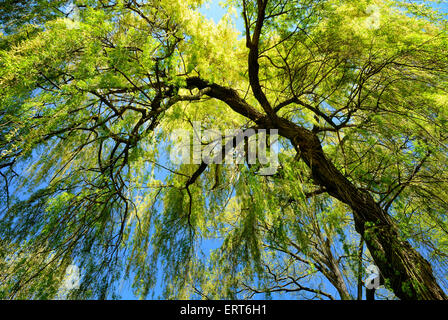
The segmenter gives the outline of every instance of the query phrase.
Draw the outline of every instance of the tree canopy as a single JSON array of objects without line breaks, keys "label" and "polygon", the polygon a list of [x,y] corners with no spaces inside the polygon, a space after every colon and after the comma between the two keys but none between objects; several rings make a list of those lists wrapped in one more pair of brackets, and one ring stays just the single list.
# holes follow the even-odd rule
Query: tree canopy
[{"label": "tree canopy", "polygon": [[[274,293],[289,293],[305,299],[361,299],[368,264],[378,266],[385,289],[384,298],[415,299],[447,299],[448,279],[448,33],[445,16],[430,2],[387,0],[227,0],[228,13],[217,24],[200,13],[204,0],[33,1],[3,1],[0,10],[0,260],[0,299],[51,299],[59,296],[67,267],[75,264],[82,271],[80,286],[66,294],[71,299],[119,298],[121,281],[131,281],[135,295],[147,299],[162,277],[164,298],[248,299],[260,295],[269,299]],[[265,163],[244,160],[239,163],[174,163],[168,155],[179,150],[173,135],[179,128],[195,134],[199,122],[199,130],[278,130],[278,169],[271,175],[259,174]],[[200,139],[202,151],[226,137],[220,134]],[[243,20],[244,30],[237,31],[232,18],[235,14]],[[218,243],[212,251],[203,243]],[[267,153],[276,152],[268,143]]]}]

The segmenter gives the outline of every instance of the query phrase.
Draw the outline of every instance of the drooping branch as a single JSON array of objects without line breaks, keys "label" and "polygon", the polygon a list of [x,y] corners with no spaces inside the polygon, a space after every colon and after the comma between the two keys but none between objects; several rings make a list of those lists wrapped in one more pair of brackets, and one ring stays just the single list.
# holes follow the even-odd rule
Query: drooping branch
[{"label": "drooping branch", "polygon": [[280,135],[290,140],[300,153],[303,160],[310,169],[315,184],[326,189],[328,194],[346,204],[352,209],[356,230],[364,239],[367,246],[375,261],[385,278],[390,279],[391,286],[397,296],[402,299],[448,299],[434,277],[431,266],[409,243],[400,237],[395,223],[370,194],[358,188],[341,173],[325,155],[319,139],[316,134],[284,118],[278,118],[273,121],[268,117],[262,115],[241,98],[235,90],[215,84],[210,84],[199,78],[191,78],[187,80],[188,86],[201,88],[210,87],[209,96],[223,101],[233,110],[250,119],[264,129],[277,129]]}]

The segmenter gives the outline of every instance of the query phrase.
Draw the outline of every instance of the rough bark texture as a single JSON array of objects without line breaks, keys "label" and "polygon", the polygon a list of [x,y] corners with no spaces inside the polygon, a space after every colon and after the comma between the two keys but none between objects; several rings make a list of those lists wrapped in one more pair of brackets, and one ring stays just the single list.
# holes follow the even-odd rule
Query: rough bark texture
[{"label": "rough bark texture", "polygon": [[340,173],[330,160],[326,158],[319,140],[315,133],[297,125],[290,121],[282,118],[273,119],[259,112],[240,97],[235,90],[214,84],[210,84],[199,78],[191,78],[186,81],[189,88],[195,87],[199,89],[210,88],[207,95],[225,102],[235,111],[253,121],[262,128],[269,129],[278,129],[280,135],[290,140],[299,152],[302,158],[311,170],[313,179],[316,184],[325,188],[330,195],[349,206],[352,210],[356,230],[362,237],[382,275],[389,284],[396,296],[403,300],[446,300],[447,296],[438,284],[435,278],[430,264],[406,241],[400,237],[396,224],[382,207],[376,203],[370,194],[361,190]]}]

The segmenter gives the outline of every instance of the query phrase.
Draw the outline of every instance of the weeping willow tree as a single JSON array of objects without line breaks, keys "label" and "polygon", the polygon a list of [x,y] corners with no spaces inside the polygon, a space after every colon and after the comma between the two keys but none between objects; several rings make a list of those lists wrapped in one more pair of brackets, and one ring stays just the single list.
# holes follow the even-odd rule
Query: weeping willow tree
[{"label": "weeping willow tree", "polygon": [[[267,297],[277,292],[297,293],[300,298],[361,299],[365,266],[372,263],[378,267],[391,296],[401,299],[447,299],[448,209],[448,81],[448,47],[446,21],[433,4],[395,1],[307,0],[228,0],[228,14],[217,24],[201,15],[202,0],[96,1],[35,1],[4,1],[1,6],[0,73],[0,172],[1,184],[0,239],[0,297],[4,299],[51,299],[59,296],[66,269],[72,264],[80,267],[82,275],[79,288],[70,291],[68,298],[119,298],[121,281],[131,281],[135,294],[146,299],[162,278],[164,298],[250,298],[262,293]],[[209,163],[177,163],[167,156],[178,148],[171,137],[177,129],[193,131],[198,122],[201,130],[279,130],[278,169],[271,176],[261,175],[262,163]],[[204,150],[224,136],[200,140]],[[236,30],[232,17],[236,13],[243,23],[243,31]],[[207,250],[210,239],[219,244],[212,250]]]}]

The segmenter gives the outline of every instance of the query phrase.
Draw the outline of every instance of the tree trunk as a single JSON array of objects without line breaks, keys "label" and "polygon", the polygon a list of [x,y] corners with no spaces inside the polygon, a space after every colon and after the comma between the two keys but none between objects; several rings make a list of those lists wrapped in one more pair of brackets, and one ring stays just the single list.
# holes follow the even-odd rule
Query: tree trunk
[{"label": "tree trunk", "polygon": [[374,260],[386,282],[390,285],[396,296],[403,300],[443,300],[448,298],[435,280],[430,264],[405,240],[400,237],[396,224],[391,218],[374,200],[370,194],[359,189],[337,170],[335,166],[326,158],[317,135],[286,120],[280,119],[279,123],[280,127],[279,132],[282,136],[289,138],[300,153],[302,158],[311,170],[313,179],[315,183],[325,188],[329,194],[349,206],[353,211],[353,216],[356,230],[363,238]]}]

